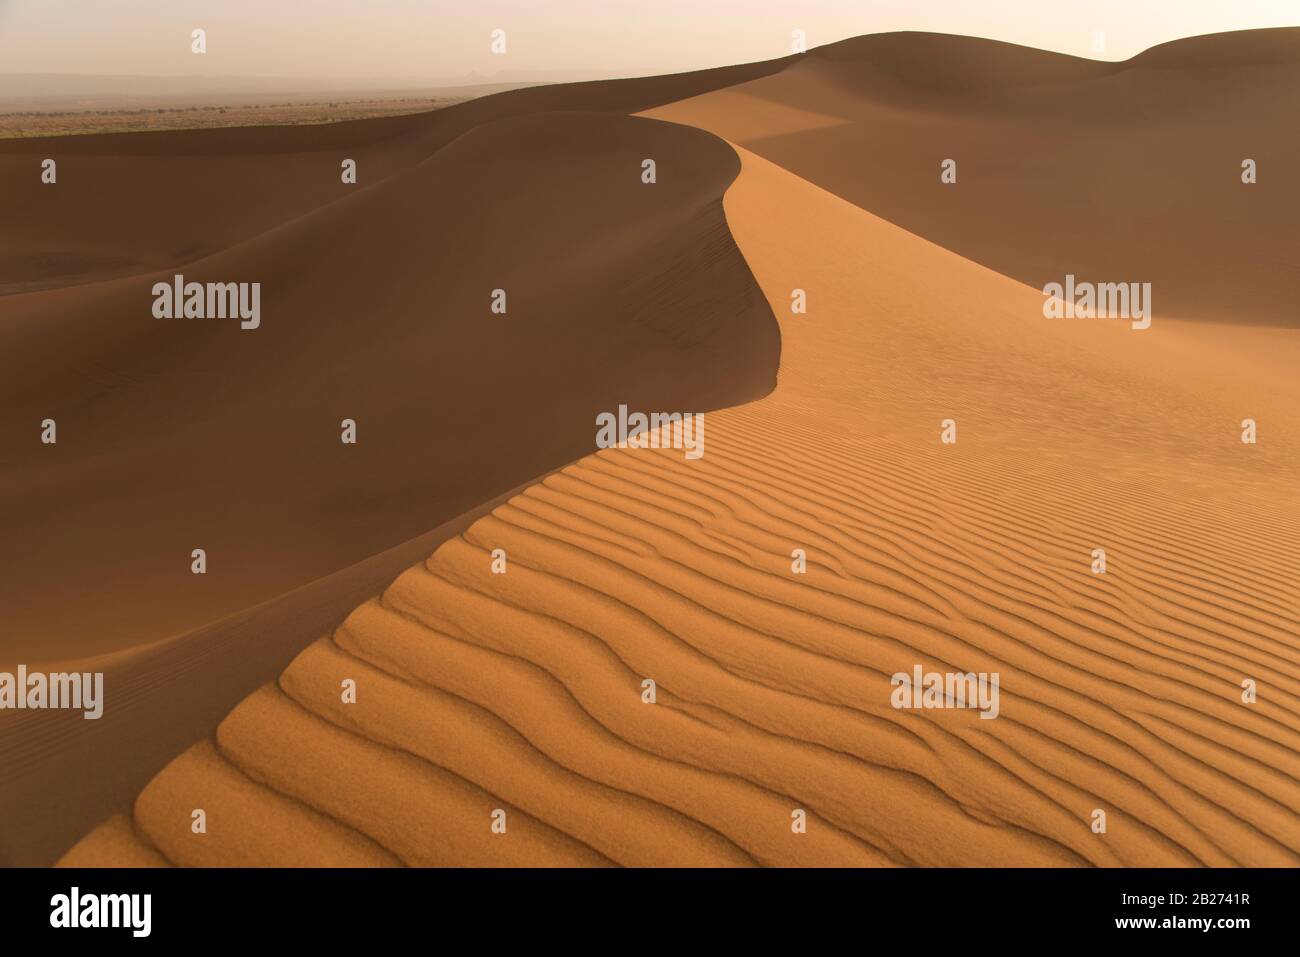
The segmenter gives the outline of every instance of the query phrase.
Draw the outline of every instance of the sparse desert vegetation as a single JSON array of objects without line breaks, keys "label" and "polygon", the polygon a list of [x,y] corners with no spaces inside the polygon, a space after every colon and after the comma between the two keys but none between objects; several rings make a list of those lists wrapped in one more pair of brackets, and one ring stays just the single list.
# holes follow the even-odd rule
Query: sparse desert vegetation
[{"label": "sparse desert vegetation", "polygon": [[473,98],[477,94],[455,93],[436,95],[406,93],[399,95],[372,94],[367,96],[299,99],[265,103],[209,103],[202,105],[79,109],[75,108],[13,110],[0,112],[0,138],[19,138],[79,134],[273,125],[308,125],[422,112],[442,108]]}]

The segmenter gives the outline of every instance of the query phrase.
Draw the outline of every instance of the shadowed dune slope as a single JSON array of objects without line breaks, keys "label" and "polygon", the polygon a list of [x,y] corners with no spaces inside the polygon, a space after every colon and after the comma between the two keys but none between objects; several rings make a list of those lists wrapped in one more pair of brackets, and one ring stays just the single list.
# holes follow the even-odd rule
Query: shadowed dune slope
[{"label": "shadowed dune slope", "polygon": [[[627,448],[597,452],[532,486],[440,547],[230,713],[213,736],[161,771],[126,814],[99,827],[63,858],[66,864],[172,863],[541,864],[1295,865],[1300,862],[1300,612],[1296,377],[1300,336],[1292,330],[1166,321],[1141,334],[1114,323],[1044,321],[1039,293],[897,228],[745,151],[742,173],[725,197],[728,223],[783,326],[779,386],[760,401],[708,415],[706,455],[691,462],[679,450]],[[984,721],[975,710],[895,710],[889,676],[919,664],[928,670],[999,673],[999,716]],[[1247,414],[1260,421],[1260,444],[1242,445],[1237,424]],[[808,290],[808,314],[789,316],[790,289]],[[190,833],[192,808],[208,810],[208,834]],[[942,419],[957,419],[958,444],[940,444]],[[1092,548],[1108,551],[1107,574],[1091,573]],[[1258,682],[1258,702],[1241,703],[1242,679]],[[490,552],[507,551],[507,573],[492,574]],[[807,811],[807,834],[792,833],[792,810]],[[792,550],[806,551],[807,573],[792,574]],[[657,682],[657,702],[642,703],[643,680]],[[1090,830],[1094,810],[1107,812],[1106,834]],[[489,829],[496,809],[507,812],[506,834]],[[345,680],[356,681],[355,704],[340,699]]]},{"label": "shadowed dune slope", "polygon": [[383,590],[397,575],[523,488],[517,487],[409,541],[265,602],[180,636],[77,663],[80,668],[103,672],[112,705],[99,720],[86,721],[78,711],[8,711],[0,728],[0,866],[49,866],[98,822],[129,806],[142,787],[165,765],[197,740],[209,736],[235,703],[278,675],[312,640],[331,633],[357,605]]},{"label": "shadowed dune slope", "polygon": [[[1296,295],[1300,287],[1300,180],[1292,174],[1293,157],[1300,154],[1300,125],[1288,122],[1300,83],[1300,28],[1231,33],[1174,41],[1119,63],[1088,61],[981,39],[916,33],[876,34],[815,49],[780,72],[670,106],[663,115],[712,130],[862,207],[969,258],[1038,288],[1071,274],[1090,282],[1150,282],[1156,315],[1298,327]],[[941,164],[948,158],[957,161],[957,183],[941,183]],[[1258,183],[1242,183],[1244,159],[1257,162]]]},{"label": "shadowed dune slope", "polygon": [[[627,402],[633,408],[700,410],[754,399],[773,385],[780,342],[772,315],[727,230],[720,197],[740,166],[731,147],[702,131],[613,114],[539,113],[486,123],[386,181],[184,268],[187,281],[260,281],[262,327],[245,332],[234,320],[158,319],[152,315],[152,283],[171,280],[172,270],[4,298],[0,327],[0,540],[0,603],[6,614],[0,662],[60,661],[142,644],[199,626],[362,560],[595,448],[595,415]],[[656,185],[641,182],[641,161],[651,155],[660,166]],[[40,443],[40,422],[57,420],[58,445]],[[190,553],[207,549],[207,575],[190,574]],[[357,445],[339,441],[344,418],[357,422]],[[494,289],[506,291],[507,315],[489,311]]]},{"label": "shadowed dune slope", "polygon": [[[0,294],[146,272],[197,260],[382,180],[421,161],[457,137],[482,124],[513,116],[552,111],[634,112],[760,76],[781,68],[790,58],[665,76],[544,86],[507,92],[420,114],[315,126],[241,128],[0,140],[0,223]],[[343,185],[339,168],[346,157],[358,162],[358,184]],[[56,159],[59,179],[54,187],[40,182],[41,161]]]}]

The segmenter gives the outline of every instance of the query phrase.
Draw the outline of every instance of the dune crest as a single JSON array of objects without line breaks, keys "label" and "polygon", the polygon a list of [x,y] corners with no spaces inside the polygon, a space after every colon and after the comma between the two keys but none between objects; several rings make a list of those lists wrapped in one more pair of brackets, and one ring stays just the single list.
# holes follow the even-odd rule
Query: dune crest
[{"label": "dune crest", "polygon": [[[739,168],[733,151],[706,132],[638,117],[569,111],[506,116],[477,127],[402,172],[183,268],[186,280],[260,282],[260,327],[245,330],[238,321],[156,317],[152,288],[173,283],[177,269],[0,298],[0,437],[7,448],[0,483],[0,562],[11,571],[0,584],[10,626],[0,638],[0,662],[62,660],[123,650],[180,635],[368,558],[594,449],[594,416],[623,402],[641,407],[707,410],[761,396],[774,382],[779,346],[775,322],[726,228],[720,196]],[[647,154],[662,164],[662,182],[645,186],[639,171]],[[207,574],[190,574],[194,548],[207,552]],[[45,419],[57,422],[57,445],[39,441]],[[345,421],[356,425],[356,446],[342,444]]]},{"label": "dune crest", "polygon": [[[311,647],[142,791],[131,816],[101,825],[66,856],[64,863],[113,864],[158,853],[177,863],[354,861],[364,852],[411,864],[1294,865],[1300,862],[1300,663],[1297,659],[1300,462],[1295,459],[1300,336],[1286,329],[1245,329],[1225,356],[1223,327],[1166,320],[1142,335],[1104,323],[1046,321],[1038,292],[922,240],[742,149],[742,172],[724,197],[728,224],[782,326],[778,387],[761,400],[709,415],[708,453],[695,462],[672,450],[612,449],[585,457],[492,510]],[[1000,716],[990,721],[969,710],[898,710],[890,705],[890,675],[914,668],[1001,674]],[[200,838],[189,833],[189,809],[214,798],[238,808]],[[1237,438],[1243,408],[1269,426],[1270,441],[1244,447]],[[1090,553],[1101,545],[1111,557],[1106,575],[1092,574]],[[256,823],[263,814],[284,822],[293,841]],[[807,292],[807,315],[791,315],[792,290]],[[957,444],[940,443],[942,420],[956,420]],[[1257,681],[1259,701],[1242,704],[1242,679]],[[492,574],[492,550],[509,555],[506,574]],[[507,812],[507,833],[491,832],[495,810]],[[342,701],[343,681],[356,681],[356,703]],[[1104,835],[1091,830],[1097,809],[1108,818]]]}]

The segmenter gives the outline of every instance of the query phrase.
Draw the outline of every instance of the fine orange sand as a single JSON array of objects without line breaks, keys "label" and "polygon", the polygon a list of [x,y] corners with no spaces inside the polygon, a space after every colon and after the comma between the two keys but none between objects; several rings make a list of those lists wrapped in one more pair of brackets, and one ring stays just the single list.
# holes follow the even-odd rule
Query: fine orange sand
[{"label": "fine orange sand", "polygon": [[[303,864],[1294,865],[1300,862],[1300,580],[1300,440],[1294,411],[1300,401],[1300,332],[1187,322],[1160,312],[1146,332],[1111,321],[1044,320],[1039,292],[921,239],[741,148],[742,172],[724,197],[728,225],[782,326],[778,386],[762,400],[707,416],[707,453],[695,462],[672,450],[613,449],[585,457],[497,507],[358,609],[151,781],[130,811],[97,828],[62,859],[64,864]],[[939,671],[999,671],[1002,714],[988,722],[972,711],[894,711],[888,676],[918,664]],[[1258,445],[1238,441],[1244,417],[1259,421]],[[1106,548],[1108,573],[1092,575],[1090,550]],[[940,422],[956,419],[958,444],[940,444]],[[791,550],[807,550],[807,575],[791,574]],[[807,290],[808,314],[790,314],[794,288]],[[491,550],[507,550],[508,573],[491,574]],[[207,834],[191,833],[191,809],[207,811]],[[1258,682],[1258,703],[1240,702],[1244,678]],[[807,834],[791,833],[794,808],[807,810]],[[507,834],[490,832],[493,810],[507,811]],[[658,682],[657,703],[641,702],[644,678]],[[1089,830],[1093,809],[1107,812],[1106,834]],[[356,704],[341,703],[343,680],[356,680]]]}]

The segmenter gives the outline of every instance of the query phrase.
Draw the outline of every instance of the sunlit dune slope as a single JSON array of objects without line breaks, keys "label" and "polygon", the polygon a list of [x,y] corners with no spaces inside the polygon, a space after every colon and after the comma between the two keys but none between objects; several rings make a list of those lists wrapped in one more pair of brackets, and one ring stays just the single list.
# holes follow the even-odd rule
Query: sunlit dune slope
[{"label": "sunlit dune slope", "polygon": [[[590,455],[503,504],[404,575],[232,712],[218,730],[155,777],[125,816],[96,829],[65,858],[65,864],[129,863],[160,853],[173,863],[544,864],[1294,865],[1300,862],[1300,581],[1300,463],[1295,455],[1300,336],[1290,330],[1162,321],[1141,332],[1117,322],[1044,320],[1040,293],[922,240],[749,153],[725,199],[728,224],[783,326],[778,387],[762,400],[707,416],[705,456],[687,461],[681,450],[621,448]],[[898,710],[890,705],[890,675],[913,669],[999,673],[1002,698],[993,721],[972,710]],[[1259,444],[1240,443],[1240,420],[1258,420]],[[191,833],[192,809],[209,809],[207,834]],[[790,314],[791,290],[807,292],[807,315]],[[940,443],[942,420],[956,421],[957,444]],[[507,573],[492,574],[492,549],[507,551]],[[1108,553],[1106,574],[1091,572],[1094,548]],[[1257,683],[1258,701],[1242,703],[1242,680]],[[793,811],[807,812],[807,834],[791,831]],[[792,572],[793,550],[807,553],[807,573]],[[506,811],[507,832],[492,833],[493,811]],[[645,679],[657,684],[656,703],[642,701]],[[346,680],[356,681],[356,703],[341,700]],[[1104,835],[1090,828],[1097,810],[1107,815]]]}]

